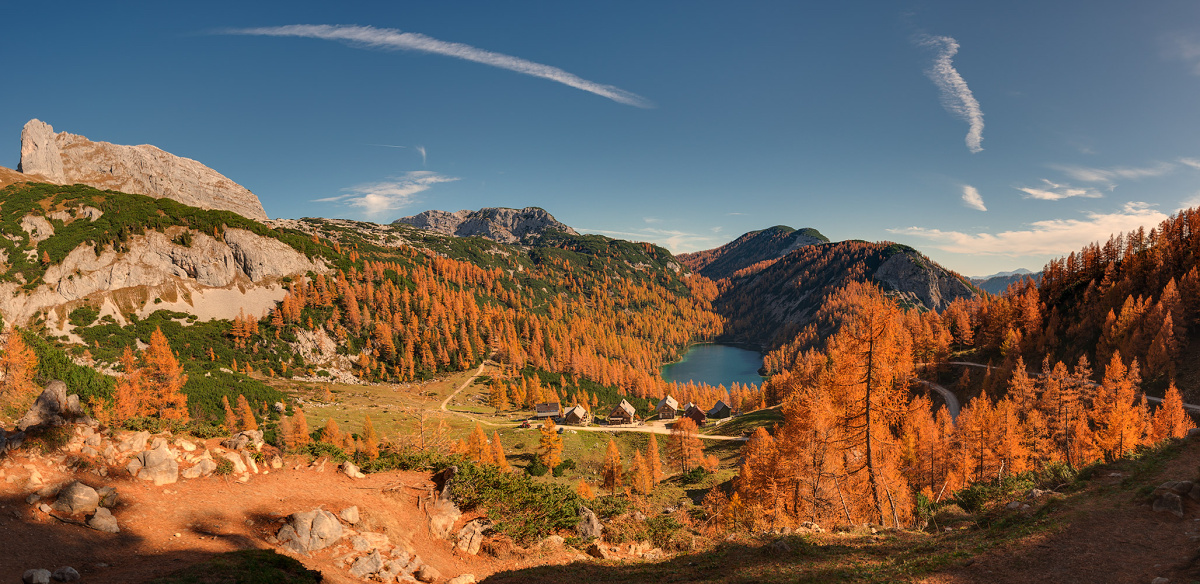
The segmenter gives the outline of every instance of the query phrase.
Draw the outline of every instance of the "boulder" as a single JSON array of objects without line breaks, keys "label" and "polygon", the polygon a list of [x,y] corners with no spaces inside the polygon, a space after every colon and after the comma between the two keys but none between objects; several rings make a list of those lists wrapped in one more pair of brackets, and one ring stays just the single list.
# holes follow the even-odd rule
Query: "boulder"
[{"label": "boulder", "polygon": [[259,430],[247,430],[236,433],[229,438],[221,442],[222,446],[231,450],[237,451],[245,449],[249,447],[253,448],[257,451],[261,449],[264,444],[263,437],[263,432]]},{"label": "boulder", "polygon": [[277,538],[283,546],[299,553],[305,554],[328,547],[341,539],[344,533],[344,529],[332,513],[319,508],[311,511],[296,513],[289,517],[288,521],[278,533]]},{"label": "boulder", "polygon": [[476,580],[474,574],[464,574],[448,580],[446,584],[475,584]]},{"label": "boulder", "polygon": [[587,553],[593,557],[605,560],[612,559],[615,557],[606,545],[605,545],[600,541],[593,541],[587,549]]},{"label": "boulder", "polygon": [[357,524],[360,519],[360,514],[358,506],[352,506],[342,510],[339,515],[342,520],[351,525]]},{"label": "boulder", "polygon": [[31,569],[24,572],[22,579],[24,584],[49,584],[52,574],[49,570],[43,569]]},{"label": "boulder", "polygon": [[270,464],[271,469],[280,469],[283,467],[283,463],[282,458],[278,455],[271,457]]},{"label": "boulder", "polygon": [[225,452],[220,455],[220,457],[228,461],[232,464],[233,474],[241,474],[247,472],[247,468],[241,456],[233,452]]},{"label": "boulder", "polygon": [[150,432],[142,431],[126,435],[118,446],[118,450],[124,452],[140,452],[144,450],[150,437]]},{"label": "boulder", "polygon": [[350,569],[350,573],[355,576],[361,578],[366,578],[379,572],[384,568],[384,562],[377,550],[374,550],[369,555],[358,558],[353,564]]},{"label": "boulder", "polygon": [[427,512],[429,516],[430,529],[435,538],[442,539],[449,539],[454,525],[462,515],[461,511],[451,500],[442,497],[432,504],[427,506]]},{"label": "boulder", "polygon": [[76,481],[68,485],[60,491],[53,507],[57,511],[71,515],[80,514],[92,514],[99,506],[100,498],[96,490],[80,482]]},{"label": "boulder", "polygon": [[90,519],[88,519],[87,526],[93,529],[104,532],[113,533],[119,533],[119,528],[116,519],[107,508],[99,507]]},{"label": "boulder", "polygon": [[377,573],[377,577],[384,582],[392,582],[396,581],[397,576],[403,572],[404,567],[404,563],[396,560],[387,560],[384,564],[383,568]]},{"label": "boulder", "polygon": [[112,508],[116,506],[119,500],[116,488],[111,486],[106,486],[96,490],[99,498],[99,506],[108,508]]},{"label": "boulder", "polygon": [[[16,424],[18,430],[23,432],[30,427],[60,425],[66,423],[68,417],[74,417],[69,408],[66,386],[62,381],[54,380],[48,384],[32,406]],[[76,408],[78,407],[76,397]]]},{"label": "boulder", "polygon": [[71,567],[67,566],[56,568],[51,577],[56,581],[63,582],[70,582],[79,581],[81,577],[78,571]]},{"label": "boulder", "polygon": [[431,583],[441,579],[442,576],[439,570],[427,564],[422,564],[414,573],[414,575],[419,582]]},{"label": "boulder", "polygon": [[1169,491],[1159,494],[1152,503],[1153,512],[1167,512],[1172,514],[1179,518],[1183,518],[1184,514],[1183,512],[1182,501],[1178,494]]},{"label": "boulder", "polygon": [[483,540],[484,532],[492,526],[491,522],[482,518],[478,518],[468,522],[457,534],[457,544],[458,549],[472,555],[478,554]]},{"label": "boulder", "polygon": [[187,479],[195,479],[204,476],[209,476],[215,471],[217,466],[215,462],[210,459],[200,459],[195,465],[182,471],[181,476]]},{"label": "boulder", "polygon": [[360,479],[365,478],[365,476],[356,465],[349,461],[347,461],[342,464],[342,472],[347,476],[353,479]]},{"label": "boulder", "polygon": [[179,477],[179,468],[174,453],[163,443],[157,449],[145,451],[135,456],[129,463],[127,467],[131,475],[135,476],[141,480],[153,481],[156,487],[177,482]]},{"label": "boulder", "polygon": [[576,532],[582,538],[587,539],[598,538],[602,536],[603,526],[595,513],[585,506],[580,506],[579,511],[579,521],[576,526]]},{"label": "boulder", "polygon": [[243,450],[240,454],[244,464],[248,471],[258,475],[259,472],[259,468],[253,456],[247,451]]}]

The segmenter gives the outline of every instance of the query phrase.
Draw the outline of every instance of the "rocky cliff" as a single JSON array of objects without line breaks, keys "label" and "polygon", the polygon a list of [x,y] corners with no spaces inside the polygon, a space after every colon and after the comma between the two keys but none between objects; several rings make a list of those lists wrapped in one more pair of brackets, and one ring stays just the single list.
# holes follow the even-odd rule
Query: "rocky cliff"
[{"label": "rocky cliff", "polygon": [[229,210],[255,220],[266,220],[267,216],[258,198],[247,189],[214,170],[194,160],[173,155],[151,145],[127,146],[89,140],[85,137],[65,132],[55,133],[53,127],[34,118],[24,126],[21,136],[21,158],[18,170],[34,180],[63,184],[84,184],[98,188],[172,199],[188,205],[205,209]]},{"label": "rocky cliff", "polygon": [[463,210],[452,212],[432,210],[413,216],[401,218],[394,222],[458,237],[478,236],[502,243],[515,243],[529,235],[540,235],[547,231],[559,231],[573,235],[578,235],[572,228],[558,221],[545,210],[535,207],[527,207],[523,209],[499,208],[484,208],[477,211]]},{"label": "rocky cliff", "polygon": [[678,254],[676,257],[689,268],[711,279],[716,280],[732,277],[738,271],[762,262],[778,259],[802,247],[830,242],[827,238],[815,229],[807,228],[797,230],[786,226],[776,226],[767,229],[750,232],[723,246],[710,250],[692,253]]}]

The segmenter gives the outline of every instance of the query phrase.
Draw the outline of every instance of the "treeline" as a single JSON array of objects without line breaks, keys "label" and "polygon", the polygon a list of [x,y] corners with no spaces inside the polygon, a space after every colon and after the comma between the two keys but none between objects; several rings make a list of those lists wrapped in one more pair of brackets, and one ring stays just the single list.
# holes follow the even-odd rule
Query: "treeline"
[{"label": "treeline", "polygon": [[1028,376],[1019,357],[1011,379],[995,401],[986,393],[970,401],[954,421],[944,407],[935,413],[928,398],[911,391],[925,328],[920,323],[942,324],[932,317],[914,317],[869,284],[854,283],[839,292],[830,312],[837,325],[822,346],[778,359],[787,367],[768,381],[767,394],[781,401],[785,421],[772,435],[759,428],[744,449],[744,463],[737,482],[736,499],[721,503],[740,517],[757,517],[775,524],[795,524],[803,521],[859,523],[870,522],[899,527],[913,525],[918,502],[943,501],[973,482],[993,480],[1063,464],[1076,468],[1098,461],[1119,458],[1156,441],[1184,435],[1193,424],[1183,411],[1179,393],[1172,388],[1165,402],[1152,413],[1141,391],[1137,360],[1128,365],[1115,351],[1099,383],[1092,382],[1093,371],[1085,358],[1069,371],[1063,364],[1044,361],[1044,375]]}]

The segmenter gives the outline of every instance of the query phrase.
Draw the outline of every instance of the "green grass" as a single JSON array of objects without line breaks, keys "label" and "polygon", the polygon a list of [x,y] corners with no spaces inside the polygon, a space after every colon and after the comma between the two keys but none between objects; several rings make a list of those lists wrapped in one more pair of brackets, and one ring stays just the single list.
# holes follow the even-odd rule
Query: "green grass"
[{"label": "green grass", "polygon": [[759,427],[764,427],[769,430],[776,424],[783,424],[783,415],[780,408],[769,408],[755,411],[727,419],[718,425],[711,420],[707,426],[700,431],[703,435],[740,436],[751,433]]}]

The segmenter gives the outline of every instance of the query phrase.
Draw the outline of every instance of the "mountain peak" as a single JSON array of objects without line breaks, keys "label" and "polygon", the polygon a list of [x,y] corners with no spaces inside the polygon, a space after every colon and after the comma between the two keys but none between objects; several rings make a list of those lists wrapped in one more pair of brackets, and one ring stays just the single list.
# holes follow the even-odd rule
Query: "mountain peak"
[{"label": "mountain peak", "polygon": [[25,124],[21,134],[21,156],[18,171],[33,179],[60,184],[84,184],[101,189],[108,189],[160,198],[169,198],[194,207],[231,211],[255,220],[266,220],[267,216],[260,201],[252,192],[202,163],[171,154],[151,145],[126,146],[103,142],[94,142],[83,136],[62,132],[56,133],[51,125],[36,118]]},{"label": "mountain peak", "polygon": [[515,243],[530,235],[539,236],[548,231],[559,231],[573,235],[578,235],[574,229],[556,220],[550,213],[539,207],[528,207],[521,209],[498,207],[487,207],[476,211],[466,210],[451,212],[436,210],[429,210],[416,215],[397,219],[394,223],[409,225],[418,228],[458,237],[478,236],[502,243]]}]

